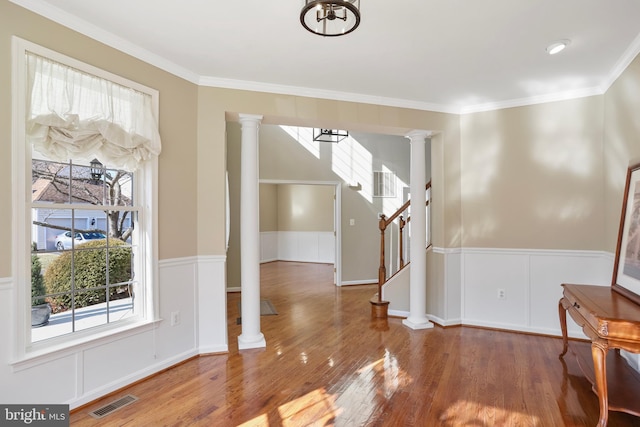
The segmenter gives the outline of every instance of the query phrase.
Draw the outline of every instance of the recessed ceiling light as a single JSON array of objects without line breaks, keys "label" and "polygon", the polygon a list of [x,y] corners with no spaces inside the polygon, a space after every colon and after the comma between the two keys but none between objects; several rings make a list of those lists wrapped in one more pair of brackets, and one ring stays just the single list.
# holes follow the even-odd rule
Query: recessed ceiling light
[{"label": "recessed ceiling light", "polygon": [[570,40],[566,39],[562,40],[559,40],[552,43],[548,46],[547,45],[546,51],[549,55],[553,55],[558,53],[562,51],[570,44]]}]

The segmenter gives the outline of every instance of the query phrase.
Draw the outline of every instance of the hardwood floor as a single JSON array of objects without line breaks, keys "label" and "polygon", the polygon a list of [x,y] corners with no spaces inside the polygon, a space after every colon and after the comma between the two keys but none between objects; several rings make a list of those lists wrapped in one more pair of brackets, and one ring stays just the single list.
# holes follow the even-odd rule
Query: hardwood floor
[{"label": "hardwood floor", "polygon": [[[369,299],[375,292],[375,286],[353,286],[338,288],[332,285],[333,266],[274,261],[261,267],[261,298],[271,300],[279,315],[261,316],[261,329],[267,341],[266,349],[237,351],[237,339],[242,327],[237,325],[239,293],[228,294],[229,353],[196,358],[74,412],[71,416],[72,426],[466,426],[595,426],[598,419],[598,401],[572,357],[558,358],[562,346],[561,339],[465,327],[440,328],[414,331],[402,325],[398,317],[383,321],[370,319]],[[136,395],[140,399],[98,421],[90,417],[89,412],[126,394]],[[612,427],[640,426],[640,419],[624,413],[610,412],[609,423]]]}]

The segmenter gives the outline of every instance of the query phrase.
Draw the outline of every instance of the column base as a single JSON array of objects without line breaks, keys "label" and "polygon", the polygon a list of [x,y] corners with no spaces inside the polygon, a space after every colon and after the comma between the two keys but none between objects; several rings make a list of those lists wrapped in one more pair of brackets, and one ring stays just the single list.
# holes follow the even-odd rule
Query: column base
[{"label": "column base", "polygon": [[238,346],[239,350],[251,349],[260,348],[266,348],[266,341],[263,334],[261,333],[257,335],[250,337],[246,337],[242,335],[238,336]]},{"label": "column base", "polygon": [[408,318],[403,320],[402,323],[406,326],[413,330],[426,329],[430,329],[434,327],[434,324],[432,323],[426,318]]}]

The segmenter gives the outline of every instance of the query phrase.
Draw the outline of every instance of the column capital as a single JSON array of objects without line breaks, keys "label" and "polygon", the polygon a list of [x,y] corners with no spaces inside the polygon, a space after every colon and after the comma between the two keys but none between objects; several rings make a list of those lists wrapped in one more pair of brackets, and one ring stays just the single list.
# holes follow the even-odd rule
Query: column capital
[{"label": "column capital", "polygon": [[404,136],[412,141],[423,140],[427,138],[429,138],[433,135],[433,131],[419,130],[412,130]]},{"label": "column capital", "polygon": [[248,123],[253,123],[260,124],[263,118],[263,115],[257,115],[240,113],[239,116],[239,121],[241,124]]}]

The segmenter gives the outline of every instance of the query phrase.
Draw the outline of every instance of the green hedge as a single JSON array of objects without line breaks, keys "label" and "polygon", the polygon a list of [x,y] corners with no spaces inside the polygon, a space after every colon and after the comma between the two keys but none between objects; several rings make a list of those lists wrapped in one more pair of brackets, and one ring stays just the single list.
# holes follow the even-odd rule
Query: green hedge
[{"label": "green hedge", "polygon": [[[80,290],[106,285],[106,239],[101,239],[85,243],[77,247],[74,257],[75,269],[75,308],[81,308],[107,301],[105,289],[100,289],[85,291]],[[71,277],[72,251],[65,251],[57,259],[52,262],[46,271],[44,277],[47,292],[51,294],[67,292],[63,295],[49,297],[54,314],[71,309]],[[131,248],[119,239],[109,238],[109,280],[111,284],[129,281],[131,277]],[[128,296],[128,285],[118,288],[110,288],[110,300]]]},{"label": "green hedge", "polygon": [[38,305],[46,303],[44,296],[47,293],[42,272],[42,266],[39,258],[37,254],[32,253],[31,258],[31,291],[32,305]]}]

